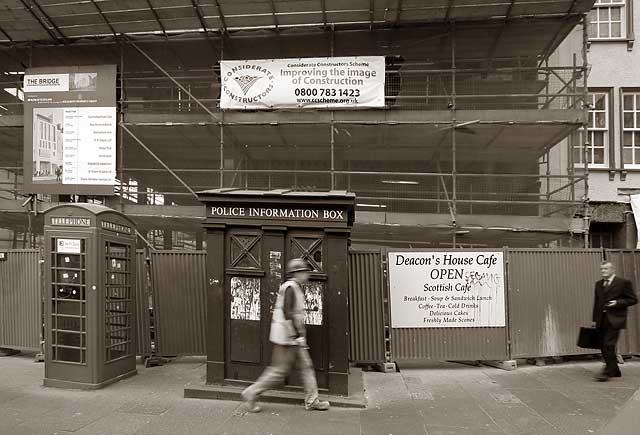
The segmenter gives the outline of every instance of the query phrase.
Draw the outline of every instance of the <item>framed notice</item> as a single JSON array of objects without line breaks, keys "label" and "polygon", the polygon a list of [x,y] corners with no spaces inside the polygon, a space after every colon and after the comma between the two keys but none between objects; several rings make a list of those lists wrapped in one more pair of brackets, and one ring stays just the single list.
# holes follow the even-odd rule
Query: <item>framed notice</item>
[{"label": "framed notice", "polygon": [[56,253],[75,254],[81,254],[81,239],[72,239],[58,238],[56,241]]},{"label": "framed notice", "polygon": [[25,192],[34,193],[111,195],[115,184],[116,164],[116,65],[37,68],[26,69],[24,81],[24,174]]},{"label": "framed notice", "polygon": [[221,95],[220,108],[243,110],[243,109],[312,108],[344,109],[361,108],[384,108],[385,62],[384,56],[365,56],[360,57],[303,58],[232,61],[221,61]]},{"label": "framed notice", "polygon": [[413,252],[390,252],[388,256],[391,312],[392,328],[487,327],[505,327],[505,285],[503,251],[441,251]]}]

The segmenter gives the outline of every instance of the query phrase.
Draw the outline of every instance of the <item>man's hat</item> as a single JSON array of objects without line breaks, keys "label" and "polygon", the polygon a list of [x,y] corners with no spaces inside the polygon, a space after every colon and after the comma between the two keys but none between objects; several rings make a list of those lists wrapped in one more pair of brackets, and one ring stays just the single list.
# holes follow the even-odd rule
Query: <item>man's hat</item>
[{"label": "man's hat", "polygon": [[308,262],[300,258],[295,258],[288,261],[286,268],[286,273],[292,273],[302,271],[312,271],[312,269],[308,263]]}]

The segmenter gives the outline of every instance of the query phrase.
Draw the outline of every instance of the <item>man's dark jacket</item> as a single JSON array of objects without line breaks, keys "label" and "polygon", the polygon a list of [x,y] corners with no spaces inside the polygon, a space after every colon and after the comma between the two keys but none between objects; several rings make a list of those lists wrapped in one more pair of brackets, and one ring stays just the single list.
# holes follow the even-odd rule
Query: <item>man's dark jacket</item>
[{"label": "man's dark jacket", "polygon": [[[595,285],[595,297],[593,311],[593,319],[597,327],[601,327],[603,317],[601,313],[605,312],[612,329],[626,329],[627,323],[627,307],[637,304],[637,299],[632,284],[629,280],[615,276],[613,280],[609,286],[605,288],[604,284],[604,280],[597,281]],[[616,305],[606,309],[605,304],[611,300],[616,300]]]}]

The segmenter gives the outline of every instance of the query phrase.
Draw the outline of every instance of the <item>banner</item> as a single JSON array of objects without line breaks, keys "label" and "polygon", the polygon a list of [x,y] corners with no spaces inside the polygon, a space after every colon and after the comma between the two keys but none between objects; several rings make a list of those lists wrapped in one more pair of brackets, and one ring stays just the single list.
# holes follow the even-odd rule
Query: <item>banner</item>
[{"label": "banner", "polygon": [[391,328],[483,327],[505,327],[505,288],[503,251],[433,251],[431,252],[392,252],[388,254],[391,314]]},{"label": "banner", "polygon": [[116,171],[116,66],[58,67],[27,69],[24,79],[24,163],[25,191],[29,193],[78,194],[112,195]]},{"label": "banner", "polygon": [[371,56],[369,57],[345,57],[281,59],[233,61],[221,61],[221,93],[220,108],[225,109],[266,109],[291,108],[384,108],[385,60],[383,56]]},{"label": "banner", "polygon": [[630,195],[630,202],[636,226],[637,232],[637,238],[636,249],[640,249],[640,194]]}]

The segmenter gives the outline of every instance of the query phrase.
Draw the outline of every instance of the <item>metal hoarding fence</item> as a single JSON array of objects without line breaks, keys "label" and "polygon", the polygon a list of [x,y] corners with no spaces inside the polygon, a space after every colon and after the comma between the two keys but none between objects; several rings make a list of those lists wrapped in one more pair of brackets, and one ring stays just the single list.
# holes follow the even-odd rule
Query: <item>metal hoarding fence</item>
[{"label": "metal hoarding fence", "polygon": [[[389,283],[385,277],[384,251],[349,251],[349,331],[350,361],[358,363],[375,363],[389,360],[500,360],[598,353],[593,350],[583,350],[576,346],[578,327],[590,324],[594,283],[599,277],[599,266],[605,253],[599,249],[504,249],[505,269],[505,327],[466,327],[392,328],[387,306]],[[200,251],[151,251],[149,264],[152,288],[156,354],[162,356],[205,354],[206,285],[205,274],[205,253]],[[139,250],[138,257],[138,354],[148,355],[150,351],[151,326],[148,311],[149,289],[145,289],[144,271],[147,266],[144,254]],[[637,287],[640,282],[640,252],[608,250],[605,255],[616,265],[619,274],[632,280]],[[622,334],[618,349],[621,354],[637,354],[640,350],[640,318],[637,308],[630,309],[628,330]],[[413,250],[404,252],[426,252]]]},{"label": "metal hoarding fence", "polygon": [[206,283],[206,270],[205,266],[206,252],[202,251],[152,251],[151,256],[151,276],[153,287],[153,303],[156,355],[161,356],[190,355],[205,355]]},{"label": "metal hoarding fence", "polygon": [[[599,249],[505,249],[506,270],[505,289],[506,313],[507,324],[505,328],[447,328],[441,327],[419,328],[391,328],[392,360],[491,360],[547,357],[598,353],[598,351],[581,349],[576,346],[579,327],[591,325],[594,284],[600,278],[599,267],[606,253]],[[640,282],[640,252],[608,250],[605,257],[614,262],[620,275],[632,280],[636,288]],[[640,352],[640,316],[638,307],[634,307],[629,311],[628,329],[622,333],[617,352],[624,355]]]},{"label": "metal hoarding fence", "polygon": [[145,357],[152,355],[152,331],[150,313],[152,308],[151,303],[151,294],[150,265],[146,258],[148,258],[144,250],[138,250],[136,253],[136,339],[137,349],[136,354]]},{"label": "metal hoarding fence", "polygon": [[42,326],[42,304],[40,259],[41,255],[39,250],[10,250],[2,253],[5,259],[0,262],[0,347],[29,351],[41,351]]},{"label": "metal hoarding fence", "polygon": [[579,349],[576,345],[579,327],[591,325],[594,283],[600,277],[599,268],[604,253],[599,249],[509,249],[509,289],[508,293],[510,322],[511,358],[547,357],[579,354],[596,353],[592,350]]},{"label": "metal hoarding fence", "polygon": [[381,252],[349,251],[349,321],[350,361],[358,363],[377,363],[384,362],[386,358],[385,337],[386,325],[384,311],[384,278]]}]

